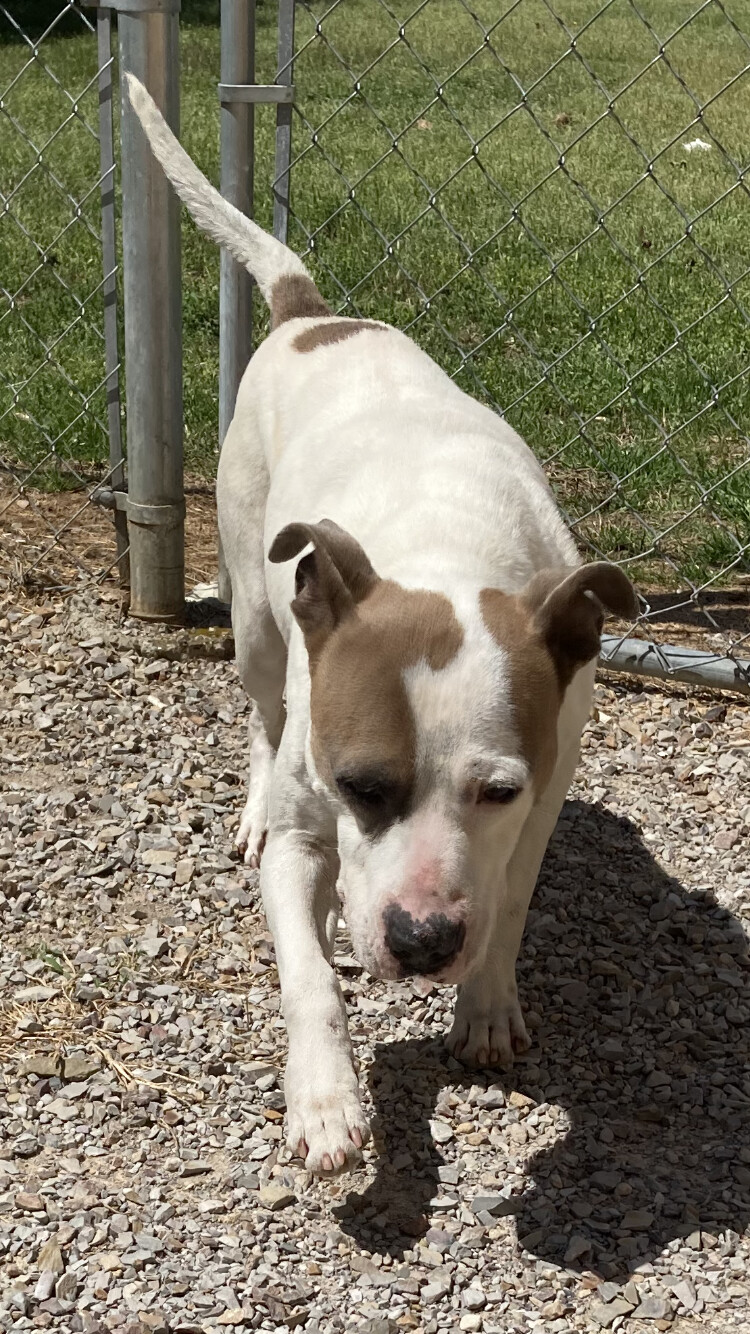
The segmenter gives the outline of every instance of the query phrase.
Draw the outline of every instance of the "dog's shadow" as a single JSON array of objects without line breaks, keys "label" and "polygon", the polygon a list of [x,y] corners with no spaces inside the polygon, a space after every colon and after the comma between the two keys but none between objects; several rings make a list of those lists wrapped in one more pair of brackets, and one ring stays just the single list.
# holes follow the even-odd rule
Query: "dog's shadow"
[{"label": "dog's shadow", "polygon": [[[433,1199],[452,1189],[441,1166],[472,1154],[486,1183],[473,1190],[455,1186],[464,1208],[476,1194],[497,1193],[510,1183],[518,1240],[532,1255],[617,1279],[660,1252],[672,1239],[698,1231],[743,1231],[750,1218],[750,978],[746,939],[738,922],[706,890],[690,893],[656,866],[631,822],[579,802],[568,803],[546,857],[519,961],[519,989],[524,1007],[541,1018],[533,1049],[507,1077],[480,1077],[450,1061],[438,1037],[379,1045],[369,1074],[380,1153],[374,1182],[362,1195],[351,1191],[340,1210],[340,1226],[369,1251],[401,1256],[425,1228],[427,1214],[439,1228]],[[551,1119],[522,1104],[480,1112],[479,1145],[470,1127],[445,1153],[435,1144],[429,1121],[440,1113],[444,1090],[453,1089],[460,1101],[476,1083],[564,1109]],[[450,1120],[477,1119],[476,1092],[466,1118],[454,1106]]]}]

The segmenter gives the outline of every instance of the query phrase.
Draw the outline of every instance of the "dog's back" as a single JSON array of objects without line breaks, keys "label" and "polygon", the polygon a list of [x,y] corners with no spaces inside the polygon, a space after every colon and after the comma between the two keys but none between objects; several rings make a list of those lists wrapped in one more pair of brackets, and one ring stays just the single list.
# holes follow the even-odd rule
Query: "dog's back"
[{"label": "dog's back", "polygon": [[[252,359],[238,395],[236,422],[224,445],[218,481],[220,501],[240,515],[252,489],[267,488],[266,543],[289,521],[316,521],[325,513],[360,540],[381,572],[406,585],[457,591],[467,584],[518,591],[540,567],[577,565],[577,554],[537,461],[522,440],[498,415],[465,394],[407,336],[379,322],[334,316],[298,256],[225,201],[190,160],[140,82],[126,75],[130,99],[157,158],[197,223],[251,271],[270,307],[273,332]],[[268,570],[269,593],[280,620],[287,621],[293,571],[285,568]],[[260,481],[259,448],[269,477]]]},{"label": "dog's back", "polygon": [[[315,522],[326,514],[360,541],[381,573],[407,586],[451,591],[469,583],[518,591],[539,568],[577,564],[574,545],[559,515],[542,470],[526,445],[498,415],[465,395],[442,370],[406,336],[386,326],[328,319],[294,318],[274,331],[252,359],[238,397],[237,418],[260,436],[270,479],[265,528],[267,545],[284,525],[293,521]],[[221,469],[232,487],[242,487],[250,443],[241,428],[227,443]],[[288,606],[291,572],[282,567],[267,571],[272,600]],[[324,338],[327,327],[353,325],[355,332],[331,341]]]}]

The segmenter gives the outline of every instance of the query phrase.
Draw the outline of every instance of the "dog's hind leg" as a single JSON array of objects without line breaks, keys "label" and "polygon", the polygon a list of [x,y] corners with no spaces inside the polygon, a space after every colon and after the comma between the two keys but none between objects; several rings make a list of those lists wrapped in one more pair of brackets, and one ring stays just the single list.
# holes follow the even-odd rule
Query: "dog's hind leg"
[{"label": "dog's hind leg", "polygon": [[260,862],[268,826],[268,800],[275,753],[270,743],[257,706],[253,705],[250,722],[250,769],[248,794],[236,838],[237,849],[247,865],[257,867]]},{"label": "dog's hind leg", "polygon": [[236,847],[247,865],[258,866],[263,848],[268,825],[268,797],[276,754],[285,723],[285,711],[283,699],[286,658],[286,649],[267,604],[257,600],[250,606],[244,600],[233,599],[233,620],[237,668],[246,691],[253,704],[250,719],[249,785],[247,798],[236,839]]},{"label": "dog's hind leg", "polygon": [[232,614],[237,670],[253,706],[250,721],[250,770],[249,791],[235,842],[247,865],[258,865],[266,836],[268,821],[268,796],[275,758],[285,724],[284,689],[286,670],[286,647],[273,617],[266,592],[263,538],[265,510],[269,486],[268,471],[250,412],[237,413],[224,441],[217,480],[217,496],[220,530],[232,588]]}]

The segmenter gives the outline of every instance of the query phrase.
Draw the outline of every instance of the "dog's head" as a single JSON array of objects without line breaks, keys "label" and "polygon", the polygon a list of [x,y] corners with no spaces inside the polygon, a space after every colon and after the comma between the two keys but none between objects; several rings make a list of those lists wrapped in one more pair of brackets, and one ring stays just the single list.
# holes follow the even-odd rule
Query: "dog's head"
[{"label": "dog's head", "polygon": [[377,576],[359,543],[326,519],[318,524],[292,524],[279,533],[269,552],[271,561],[289,560],[311,545],[297,565],[293,613],[302,631],[309,659],[311,721],[307,759],[313,781],[324,786],[337,810],[342,892],[354,949],[369,971],[380,978],[420,974],[447,982],[458,982],[483,959],[498,906],[498,889],[528,813],[546,787],[556,763],[558,714],[565,691],[577,670],[597,655],[605,608],[625,617],[636,610],[633,589],[622,571],[607,563],[540,573],[518,597],[490,588],[463,596],[460,607],[438,592],[409,589]]}]

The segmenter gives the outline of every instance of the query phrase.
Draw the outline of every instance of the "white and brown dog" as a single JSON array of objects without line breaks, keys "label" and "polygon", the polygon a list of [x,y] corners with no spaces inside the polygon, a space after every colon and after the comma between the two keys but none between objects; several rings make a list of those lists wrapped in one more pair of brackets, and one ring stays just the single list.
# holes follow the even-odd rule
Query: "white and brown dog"
[{"label": "white and brown dog", "polygon": [[245,372],[220,459],[217,487],[219,525],[230,576],[238,669],[253,706],[249,794],[238,837],[247,862],[262,857],[260,889],[275,942],[289,1044],[286,1085],[289,1143],[316,1172],[351,1166],[367,1135],[341,990],[330,962],[341,900],[356,954],[372,976],[391,979],[417,974],[459,987],[448,1049],[467,1063],[505,1066],[529,1044],[516,990],[515,963],[539,867],[577,764],[581,732],[589,712],[603,613],[634,614],[635,596],[625,574],[609,564],[581,565],[540,467],[526,445],[500,417],[467,396],[404,334],[384,324],[332,315],[299,258],[222,199],[186,155],[141,84],[129,76],[129,96],[157,158],[198,224],[250,270],[271,309],[272,330]]}]

